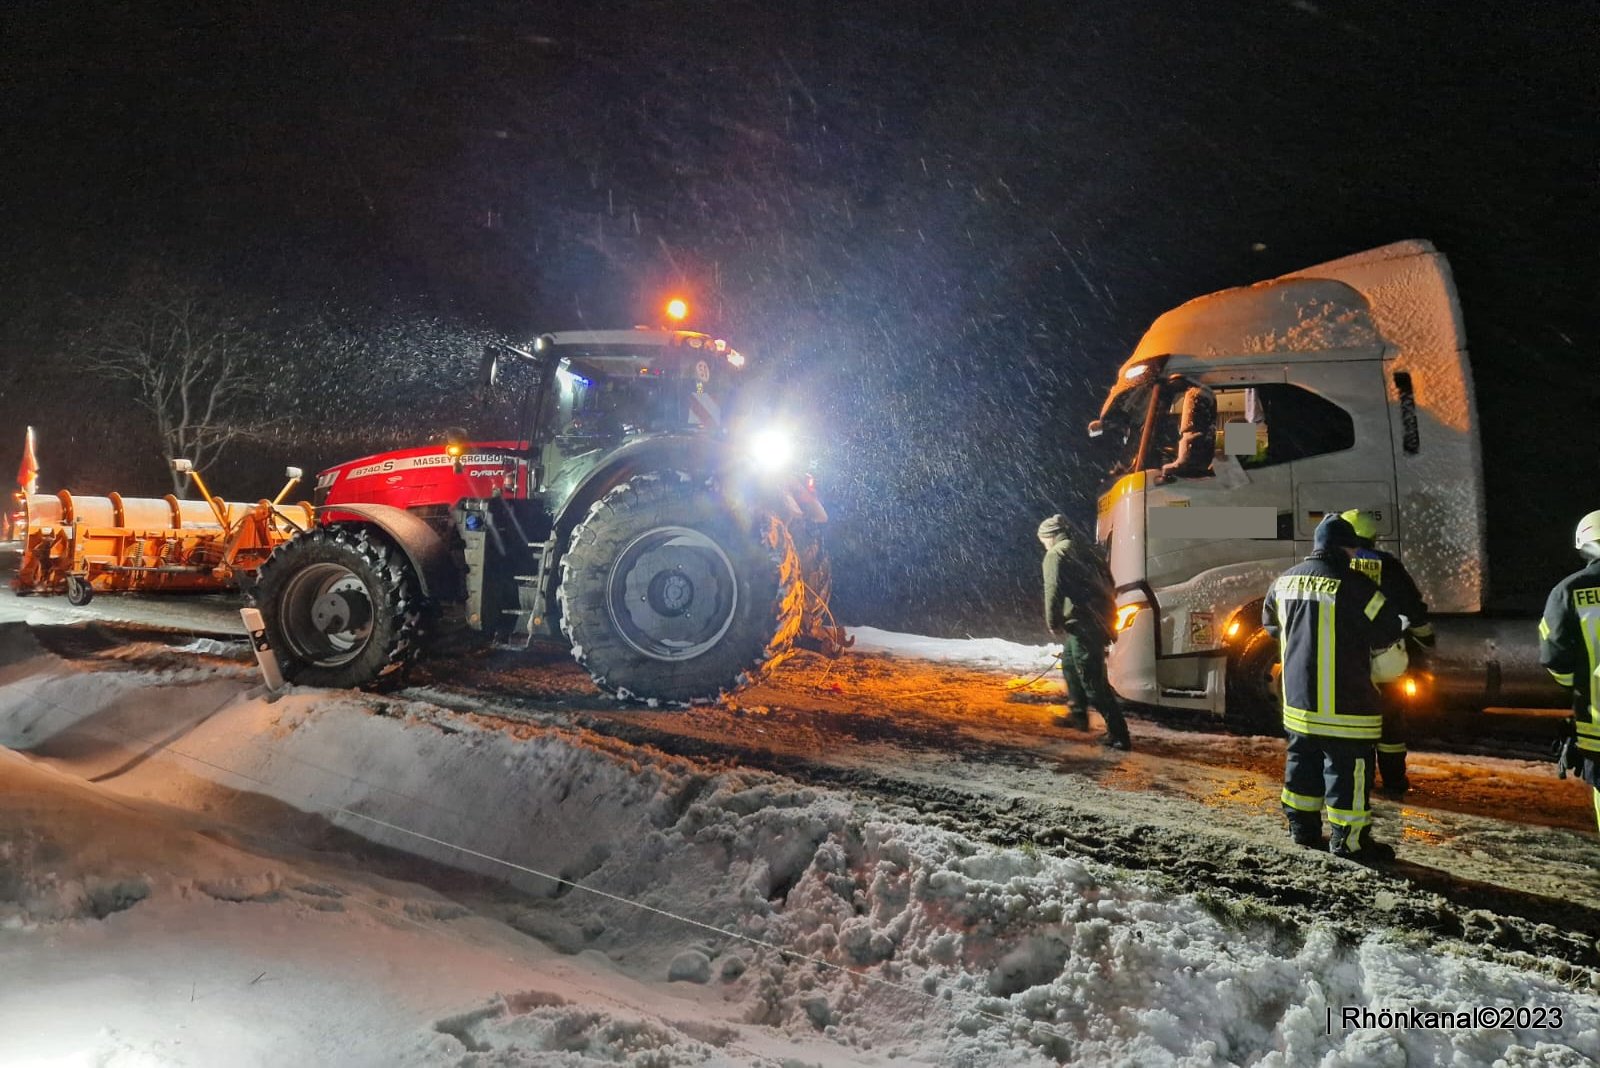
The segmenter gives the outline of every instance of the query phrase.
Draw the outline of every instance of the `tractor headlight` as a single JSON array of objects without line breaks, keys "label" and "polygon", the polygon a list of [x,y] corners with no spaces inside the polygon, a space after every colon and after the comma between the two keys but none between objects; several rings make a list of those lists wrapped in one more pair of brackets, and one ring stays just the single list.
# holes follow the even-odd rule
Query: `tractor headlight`
[{"label": "tractor headlight", "polygon": [[764,472],[777,472],[790,467],[796,453],[796,445],[792,433],[785,428],[769,427],[752,433],[748,439],[747,453],[757,467]]}]

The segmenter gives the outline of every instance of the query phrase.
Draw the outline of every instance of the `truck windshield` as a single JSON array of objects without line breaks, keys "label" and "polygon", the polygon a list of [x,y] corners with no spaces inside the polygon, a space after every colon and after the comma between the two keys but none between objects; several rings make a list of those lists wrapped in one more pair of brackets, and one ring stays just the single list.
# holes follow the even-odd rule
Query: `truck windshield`
[{"label": "truck windshield", "polygon": [[1110,399],[1100,419],[1105,450],[1109,453],[1112,463],[1110,473],[1113,478],[1138,470],[1144,429],[1148,420],[1151,399],[1156,387],[1154,383],[1144,383],[1132,388],[1124,389]]}]

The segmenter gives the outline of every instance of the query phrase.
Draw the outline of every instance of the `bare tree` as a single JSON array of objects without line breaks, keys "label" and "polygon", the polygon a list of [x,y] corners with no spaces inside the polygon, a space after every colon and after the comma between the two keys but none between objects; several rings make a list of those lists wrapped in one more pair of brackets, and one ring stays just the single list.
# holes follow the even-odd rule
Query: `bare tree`
[{"label": "bare tree", "polygon": [[[153,417],[169,472],[174,458],[187,458],[200,470],[216,460],[235,439],[263,428],[259,419],[251,419],[244,402],[263,385],[254,370],[259,358],[259,340],[236,315],[194,289],[163,281],[136,282],[123,297],[96,311],[74,341],[81,367],[96,376],[132,384],[134,400]],[[189,480],[172,471],[173,493],[183,496]]]}]

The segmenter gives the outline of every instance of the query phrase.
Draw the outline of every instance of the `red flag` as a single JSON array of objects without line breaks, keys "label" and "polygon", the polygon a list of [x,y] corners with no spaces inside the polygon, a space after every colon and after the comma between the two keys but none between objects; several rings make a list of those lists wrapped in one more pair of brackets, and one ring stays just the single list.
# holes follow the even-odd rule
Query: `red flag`
[{"label": "red flag", "polygon": [[18,486],[24,494],[32,494],[36,492],[39,467],[35,452],[35,438],[33,429],[30,425],[26,431],[24,452],[17,476]]}]

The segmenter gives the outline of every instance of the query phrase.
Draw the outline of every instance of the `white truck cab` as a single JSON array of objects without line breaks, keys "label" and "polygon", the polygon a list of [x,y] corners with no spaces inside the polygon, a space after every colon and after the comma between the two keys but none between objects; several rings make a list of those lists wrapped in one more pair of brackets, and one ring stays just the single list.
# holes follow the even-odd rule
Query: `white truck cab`
[{"label": "white truck cab", "polygon": [[[1098,506],[1097,532],[1118,585],[1118,638],[1107,667],[1117,693],[1135,703],[1265,718],[1276,710],[1270,673],[1277,649],[1260,630],[1260,604],[1274,577],[1311,552],[1314,529],[1325,514],[1359,507],[1375,519],[1379,547],[1403,559],[1434,615],[1439,642],[1429,673],[1414,672],[1406,687],[1420,700],[1452,705],[1560,706],[1562,697],[1538,663],[1535,622],[1484,617],[1487,577],[1485,504],[1476,408],[1459,303],[1446,258],[1425,241],[1403,241],[1263,282],[1199,297],[1157,318],[1121,370],[1089,434],[1105,443],[1112,470]],[[1529,601],[1532,614],[1542,605],[1542,590]]]}]

